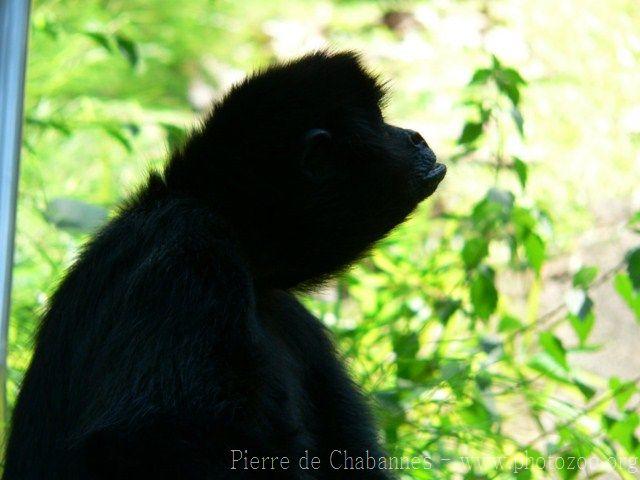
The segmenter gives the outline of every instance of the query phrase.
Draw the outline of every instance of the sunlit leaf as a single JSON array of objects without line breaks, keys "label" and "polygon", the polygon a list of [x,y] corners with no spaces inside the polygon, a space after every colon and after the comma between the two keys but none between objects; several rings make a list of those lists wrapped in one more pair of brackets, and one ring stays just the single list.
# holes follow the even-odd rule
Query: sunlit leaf
[{"label": "sunlit leaf", "polygon": [[501,333],[506,333],[514,331],[520,329],[523,325],[521,321],[515,317],[510,315],[504,315],[501,319],[498,325],[498,331]]},{"label": "sunlit leaf", "polygon": [[494,187],[489,189],[487,195],[487,199],[493,202],[497,203],[510,210],[513,207],[515,198],[514,194],[510,191]]},{"label": "sunlit leaf", "polygon": [[459,414],[466,425],[471,425],[478,428],[488,429],[493,423],[495,419],[492,413],[483,402],[477,399],[473,399],[470,405],[467,406],[460,410]]},{"label": "sunlit leaf", "polygon": [[612,377],[609,381],[609,387],[617,406],[620,411],[624,410],[625,406],[632,397],[638,388],[633,381],[624,382],[619,377]]},{"label": "sunlit leaf", "polygon": [[415,332],[408,332],[410,333],[394,334],[392,341],[394,351],[398,357],[407,358],[415,358],[420,348],[418,336]]},{"label": "sunlit leaf", "polygon": [[488,254],[488,243],[486,239],[478,237],[474,237],[466,241],[462,251],[462,258],[466,268],[469,269],[475,268]]},{"label": "sunlit leaf", "polygon": [[488,79],[492,76],[492,69],[483,68],[475,71],[470,82],[471,85],[478,84],[482,84],[486,83]]},{"label": "sunlit leaf", "polygon": [[485,265],[478,269],[473,277],[470,287],[470,295],[475,314],[483,319],[488,319],[492,313],[496,310],[498,298],[498,293],[495,286],[495,273],[493,269]]},{"label": "sunlit leaf", "polygon": [[566,371],[569,371],[569,366],[566,357],[566,351],[561,341],[556,336],[549,332],[542,332],[540,336],[539,342],[544,351],[561,367]]},{"label": "sunlit leaf", "polygon": [[566,296],[566,304],[570,313],[581,319],[583,319],[592,312],[593,302],[588,295],[587,292],[581,289],[573,289],[568,292]]},{"label": "sunlit leaf", "polygon": [[461,305],[461,301],[450,298],[439,300],[434,303],[435,312],[439,319],[441,323],[446,325],[449,320],[454,313],[459,309]]},{"label": "sunlit leaf", "polygon": [[132,40],[125,36],[119,34],[115,36],[116,43],[121,53],[125,57],[132,67],[136,67],[138,63],[139,59],[138,47]]},{"label": "sunlit leaf", "polygon": [[530,210],[520,207],[514,207],[511,215],[511,219],[514,225],[517,239],[523,242],[535,229],[537,221]]},{"label": "sunlit leaf", "polygon": [[598,268],[593,266],[585,266],[575,273],[573,277],[573,287],[579,288],[586,289],[590,287],[593,282],[596,278],[598,273]]},{"label": "sunlit leaf", "polygon": [[580,316],[573,314],[568,314],[568,318],[570,323],[580,342],[580,346],[584,346],[595,324],[595,316],[592,310],[587,313],[587,314]]},{"label": "sunlit leaf", "polygon": [[638,445],[634,435],[636,429],[640,423],[640,418],[636,412],[627,415],[621,419],[615,421],[609,426],[608,431],[609,436],[616,441],[629,453],[635,453],[634,451]]},{"label": "sunlit leaf", "polygon": [[525,253],[528,262],[535,271],[539,273],[544,262],[546,249],[544,241],[537,235],[531,232],[527,237],[524,243]]},{"label": "sunlit leaf", "polygon": [[574,380],[574,382],[576,386],[585,397],[588,401],[589,400],[594,397],[596,393],[596,389],[579,380]]},{"label": "sunlit leaf", "polygon": [[638,211],[631,217],[628,223],[629,227],[638,232],[640,232],[640,211]]},{"label": "sunlit leaf", "polygon": [[520,99],[520,92],[517,84],[510,83],[506,82],[499,78],[498,77],[497,82],[498,89],[510,99],[514,107],[518,106]]},{"label": "sunlit leaf", "polygon": [[627,266],[627,272],[631,281],[633,287],[635,291],[640,291],[640,247],[631,250],[626,256]]},{"label": "sunlit leaf", "polygon": [[526,163],[517,157],[513,157],[513,167],[518,177],[518,179],[523,189],[526,188],[528,177],[528,167]]},{"label": "sunlit leaf", "polygon": [[502,346],[502,342],[500,339],[489,336],[482,336],[479,341],[480,347],[482,351],[488,354],[492,352],[497,348],[499,348]]},{"label": "sunlit leaf", "polygon": [[524,85],[527,83],[518,71],[513,68],[503,68],[500,72],[502,77],[506,79],[509,83],[516,84]]},{"label": "sunlit leaf", "polygon": [[167,142],[170,150],[176,150],[181,148],[184,144],[186,140],[187,136],[186,132],[184,129],[171,124],[164,123],[160,125],[165,130],[167,138]]},{"label": "sunlit leaf", "polygon": [[628,274],[617,274],[614,280],[614,286],[619,295],[620,295],[634,313],[637,320],[640,321],[640,292],[634,291],[631,280]]},{"label": "sunlit leaf", "polygon": [[467,122],[464,126],[461,134],[457,141],[458,144],[468,144],[473,142],[479,138],[482,133],[483,127],[482,123],[476,122]]},{"label": "sunlit leaf", "polygon": [[71,136],[72,131],[68,124],[62,121],[53,119],[43,119],[28,117],[25,120],[27,124],[37,126],[43,128],[50,128],[59,132],[66,136]]},{"label": "sunlit leaf", "polygon": [[111,38],[107,35],[100,32],[88,31],[83,33],[91,39],[100,46],[109,52],[113,52],[114,48]]},{"label": "sunlit leaf", "polygon": [[543,351],[535,355],[528,363],[529,367],[541,373],[549,378],[563,383],[572,384],[572,380],[566,369],[562,366],[548,353]]},{"label": "sunlit leaf", "polygon": [[132,152],[133,148],[131,143],[129,139],[121,129],[117,127],[111,126],[105,126],[104,129],[106,133],[120,143],[128,152]]},{"label": "sunlit leaf", "polygon": [[521,137],[524,137],[524,120],[522,116],[521,111],[517,108],[515,107],[511,109],[511,116]]},{"label": "sunlit leaf", "polygon": [[405,411],[400,401],[399,394],[397,391],[380,391],[375,393],[376,400],[375,404],[380,406],[378,418],[380,422],[380,425],[385,434],[385,438],[389,441],[397,441],[398,429],[405,423],[406,417]]},{"label": "sunlit leaf", "polygon": [[68,198],[53,198],[47,205],[45,213],[45,217],[50,223],[54,224],[57,228],[74,231],[89,232],[93,231],[100,226],[106,221],[108,215],[107,210],[102,207],[77,200]]},{"label": "sunlit leaf", "polygon": [[482,371],[478,373],[479,374],[475,377],[476,385],[477,383],[479,389],[482,390],[486,390],[493,384],[491,375],[487,372],[486,371]]}]

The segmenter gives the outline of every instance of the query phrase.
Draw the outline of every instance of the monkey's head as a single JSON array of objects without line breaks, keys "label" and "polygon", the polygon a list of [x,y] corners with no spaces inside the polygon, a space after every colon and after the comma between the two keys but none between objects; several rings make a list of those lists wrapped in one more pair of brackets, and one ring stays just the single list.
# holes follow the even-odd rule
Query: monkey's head
[{"label": "monkey's head", "polygon": [[253,265],[257,277],[274,286],[283,287],[315,283],[353,262],[403,220],[423,200],[434,192],[446,173],[445,166],[436,162],[436,156],[419,133],[385,123],[382,111],[385,90],[378,80],[363,68],[357,55],[350,53],[315,53],[293,62],[271,67],[250,77],[236,87],[214,108],[210,117],[169,167],[166,175],[194,184],[212,200],[234,228]]}]

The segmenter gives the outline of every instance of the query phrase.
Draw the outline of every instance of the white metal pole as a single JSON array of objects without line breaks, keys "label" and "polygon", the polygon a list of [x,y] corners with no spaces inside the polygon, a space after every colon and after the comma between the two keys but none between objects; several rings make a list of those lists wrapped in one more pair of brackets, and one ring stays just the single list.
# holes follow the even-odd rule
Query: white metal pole
[{"label": "white metal pole", "polygon": [[24,75],[27,49],[29,6],[29,0],[0,0],[0,403],[0,422],[7,422],[6,386],[7,378],[7,343],[15,230],[16,202],[20,152],[24,86]]}]

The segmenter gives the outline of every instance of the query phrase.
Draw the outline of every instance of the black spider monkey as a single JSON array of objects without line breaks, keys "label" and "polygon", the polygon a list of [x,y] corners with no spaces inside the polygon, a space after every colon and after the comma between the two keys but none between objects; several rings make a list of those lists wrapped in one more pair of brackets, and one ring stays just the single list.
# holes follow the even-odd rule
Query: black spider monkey
[{"label": "black spider monkey", "polygon": [[[318,52],[289,63],[273,66],[234,87],[181,149],[173,153],[162,173],[152,173],[146,183],[88,243],[53,295],[42,320],[33,357],[16,404],[6,454],[4,480],[296,478],[388,478],[391,472],[378,468],[347,472],[331,467],[330,456],[336,449],[351,456],[383,456],[366,404],[336,356],[332,342],[320,322],[300,304],[292,292],[307,291],[352,264],[435,190],[446,171],[419,133],[385,124],[381,110],[384,92],[380,82],[363,68],[356,54]],[[289,457],[290,468],[247,470],[238,457]],[[320,457],[320,467],[304,469],[294,460],[307,455]]]}]

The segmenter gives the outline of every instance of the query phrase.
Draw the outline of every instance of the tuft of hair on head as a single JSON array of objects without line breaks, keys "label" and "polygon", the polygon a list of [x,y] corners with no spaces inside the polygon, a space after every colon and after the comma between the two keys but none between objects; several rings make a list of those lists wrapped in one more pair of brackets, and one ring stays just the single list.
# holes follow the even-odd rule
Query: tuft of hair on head
[{"label": "tuft of hair on head", "polygon": [[312,53],[284,63],[272,65],[257,71],[233,87],[213,109],[206,126],[207,130],[225,135],[231,133],[238,135],[238,129],[246,132],[264,129],[265,124],[270,129],[287,127],[287,133],[296,134],[298,130],[320,126],[328,126],[355,112],[381,112],[386,94],[386,84],[376,75],[363,66],[360,54],[350,51],[335,52],[324,50]]}]

